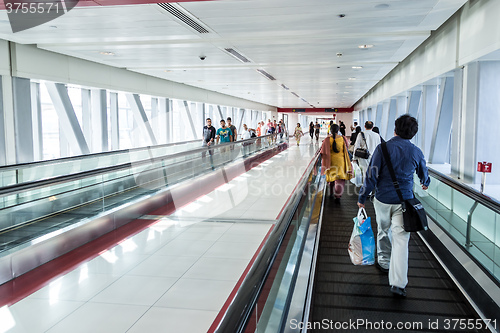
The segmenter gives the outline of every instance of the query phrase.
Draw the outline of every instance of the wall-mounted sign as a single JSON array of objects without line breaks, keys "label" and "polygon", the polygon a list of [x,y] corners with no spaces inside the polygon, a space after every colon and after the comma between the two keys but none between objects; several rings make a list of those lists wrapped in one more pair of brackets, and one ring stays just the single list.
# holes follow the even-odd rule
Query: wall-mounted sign
[{"label": "wall-mounted sign", "polygon": [[306,112],[306,109],[292,109],[292,112]]},{"label": "wall-mounted sign", "polygon": [[492,167],[492,163],[484,162],[478,162],[477,172],[491,173]]}]

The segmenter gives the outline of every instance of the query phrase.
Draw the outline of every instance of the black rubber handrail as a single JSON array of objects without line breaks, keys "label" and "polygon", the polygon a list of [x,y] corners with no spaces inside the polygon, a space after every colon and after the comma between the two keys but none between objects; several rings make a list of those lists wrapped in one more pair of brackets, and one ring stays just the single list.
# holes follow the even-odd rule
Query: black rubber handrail
[{"label": "black rubber handrail", "polygon": [[125,163],[117,165],[90,170],[80,172],[68,175],[50,177],[45,179],[0,187],[0,196],[15,194],[51,185],[56,185],[72,181],[83,179],[88,177],[126,169],[156,162],[164,160],[173,159],[193,154],[199,154],[206,151],[216,149],[220,147],[231,146],[245,142],[253,142],[260,138],[260,139],[270,137],[276,134],[271,134],[266,136],[233,142],[220,144],[210,147],[203,147],[196,149],[158,157],[150,158],[146,160]]},{"label": "black rubber handrail", "polygon": [[499,214],[500,214],[500,202],[482,193],[475,189],[448,176],[433,169],[429,168],[429,174],[433,177],[455,190],[476,201],[480,204],[490,209]]}]

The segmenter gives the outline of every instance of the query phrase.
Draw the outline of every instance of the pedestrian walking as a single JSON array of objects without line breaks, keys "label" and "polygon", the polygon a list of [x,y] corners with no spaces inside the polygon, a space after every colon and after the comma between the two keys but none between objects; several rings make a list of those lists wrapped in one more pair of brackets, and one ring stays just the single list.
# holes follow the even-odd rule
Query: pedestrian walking
[{"label": "pedestrian walking", "polygon": [[[369,168],[358,198],[358,207],[364,207],[369,193],[376,188],[374,204],[378,228],[377,243],[377,268],[385,273],[388,273],[390,289],[394,296],[401,297],[406,297],[406,286],[408,282],[408,244],[410,237],[410,233],[404,230],[403,221],[403,209],[389,170],[386,158],[381,144],[374,150]],[[414,198],[413,188],[414,182],[414,173],[416,172],[423,190],[427,190],[430,183],[430,179],[424,155],[420,149],[410,142],[418,130],[418,121],[409,115],[404,115],[395,120],[395,136],[383,144],[386,148],[404,201]]]},{"label": "pedestrian walking", "polygon": [[294,135],[296,139],[297,143],[297,145],[298,147],[300,143],[300,139],[303,135],[303,132],[301,127],[299,122],[298,124],[297,122],[297,127],[295,128]]},{"label": "pedestrian walking", "polygon": [[335,203],[340,203],[340,199],[344,191],[345,181],[350,179],[353,177],[352,172],[352,168],[349,156],[347,150],[347,141],[345,137],[337,134],[339,130],[339,126],[337,124],[333,124],[331,130],[333,135],[329,136],[324,140],[321,148],[322,162],[322,169],[325,170],[326,180],[329,184],[330,188],[330,196],[335,196]]}]

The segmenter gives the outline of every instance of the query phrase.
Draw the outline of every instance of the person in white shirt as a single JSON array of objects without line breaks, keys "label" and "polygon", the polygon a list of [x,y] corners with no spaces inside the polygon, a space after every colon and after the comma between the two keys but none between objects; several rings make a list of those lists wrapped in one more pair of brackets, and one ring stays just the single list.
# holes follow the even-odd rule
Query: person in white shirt
[{"label": "person in white shirt", "polygon": [[246,124],[243,124],[243,132],[239,135],[241,135],[241,139],[243,140],[250,139],[251,135],[248,128]]},{"label": "person in white shirt", "polygon": [[372,131],[374,125],[372,121],[365,121],[365,131],[358,134],[356,140],[354,148],[354,152],[359,148],[367,148],[370,155],[367,159],[353,156],[353,161],[357,161],[358,164],[362,172],[364,182],[366,172],[370,163],[373,152],[374,153],[375,149],[381,142],[380,135]]}]

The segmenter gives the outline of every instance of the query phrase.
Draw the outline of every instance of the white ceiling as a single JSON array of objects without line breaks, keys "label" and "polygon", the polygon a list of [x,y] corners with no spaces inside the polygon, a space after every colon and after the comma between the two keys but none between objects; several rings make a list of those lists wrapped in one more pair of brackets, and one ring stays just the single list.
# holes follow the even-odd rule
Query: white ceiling
[{"label": "white ceiling", "polygon": [[[0,12],[0,38],[22,43],[37,44],[40,48],[138,72],[279,107],[340,107],[351,106],[408,55],[467,1],[463,0],[222,0],[218,1],[186,2],[178,4],[211,32],[207,34],[200,34],[180,22],[156,4],[124,6],[75,8],[67,14],[44,25],[15,34],[11,32],[5,11]],[[225,52],[223,48],[233,48],[249,59],[252,63],[242,63]],[[263,69],[275,77],[277,81],[270,81],[255,70]],[[308,101],[309,105],[291,94],[291,90]],[[375,45],[370,49],[357,48],[363,44]],[[113,56],[101,55],[103,51],[114,52]],[[206,56],[206,61],[199,60],[200,55]],[[282,89],[281,84],[286,85],[290,90]],[[363,69],[352,69],[360,65]],[[340,52],[342,57],[335,56]]]}]

